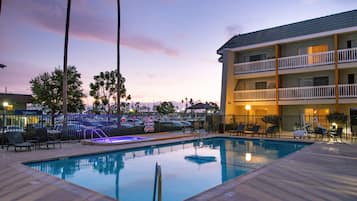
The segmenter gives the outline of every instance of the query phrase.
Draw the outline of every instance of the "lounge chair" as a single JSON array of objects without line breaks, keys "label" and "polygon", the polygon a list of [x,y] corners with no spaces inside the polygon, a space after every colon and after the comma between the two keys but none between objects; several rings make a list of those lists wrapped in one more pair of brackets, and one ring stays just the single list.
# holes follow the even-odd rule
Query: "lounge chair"
[{"label": "lounge chair", "polygon": [[253,127],[249,129],[248,128],[245,132],[244,130],[244,134],[252,134],[254,137],[254,135],[259,133],[260,125],[253,125]]},{"label": "lounge chair", "polygon": [[342,134],[343,128],[337,128],[336,130],[332,131],[329,132],[331,138],[332,137],[337,143],[337,140],[338,136],[341,140],[342,142]]},{"label": "lounge chair", "polygon": [[266,130],[265,135],[270,135],[272,137],[274,133],[275,135],[276,131],[277,133],[278,127],[277,125],[275,125],[268,127]]},{"label": "lounge chair", "polygon": [[317,139],[317,135],[321,135],[322,140],[323,140],[325,135],[327,131],[326,129],[319,126],[315,128],[313,133],[314,133]]},{"label": "lounge chair", "polygon": [[26,148],[29,151],[31,151],[31,146],[32,148],[33,144],[28,142],[25,142],[21,133],[22,132],[8,132],[5,134],[8,141],[7,147],[7,151],[10,146],[14,146],[15,153],[16,151],[17,153],[17,148],[20,148],[22,151],[22,148]]},{"label": "lounge chair", "polygon": [[41,146],[42,145],[46,145],[47,150],[49,147],[49,145],[52,145],[54,149],[55,147],[56,146],[54,145],[59,144],[61,148],[62,147],[61,142],[60,140],[54,140],[50,139],[48,135],[47,130],[46,128],[38,128],[40,129],[36,129],[36,134],[37,134],[39,138],[40,148]]},{"label": "lounge chair", "polygon": [[239,124],[237,128],[237,129],[232,131],[232,134],[235,134],[236,132],[237,135],[242,134],[244,133],[245,125],[243,124]]}]

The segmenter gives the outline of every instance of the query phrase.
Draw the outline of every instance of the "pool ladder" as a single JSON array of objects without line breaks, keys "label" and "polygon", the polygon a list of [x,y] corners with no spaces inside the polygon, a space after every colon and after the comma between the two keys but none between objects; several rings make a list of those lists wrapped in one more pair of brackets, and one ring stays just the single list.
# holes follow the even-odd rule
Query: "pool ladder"
[{"label": "pool ladder", "polygon": [[83,134],[83,138],[86,139],[86,136],[88,132],[89,132],[89,133],[91,137],[92,140],[94,138],[94,134],[95,135],[101,138],[108,138],[108,137],[102,129],[98,128],[86,128],[85,130],[84,128]]},{"label": "pool ladder", "polygon": [[156,193],[157,195],[157,201],[162,201],[162,180],[161,167],[156,161],[155,172],[154,188],[153,193],[153,201],[156,201]]}]

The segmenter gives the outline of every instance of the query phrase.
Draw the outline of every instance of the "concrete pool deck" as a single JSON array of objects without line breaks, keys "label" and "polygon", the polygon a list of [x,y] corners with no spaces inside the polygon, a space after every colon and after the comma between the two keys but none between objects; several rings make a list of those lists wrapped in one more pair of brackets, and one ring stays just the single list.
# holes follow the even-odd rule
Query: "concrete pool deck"
[{"label": "concrete pool deck", "polygon": [[[318,142],[312,145],[245,175],[232,180],[191,198],[190,201],[204,201],[213,200],[237,201],[242,200],[246,201],[261,200],[287,200],[292,201],[297,200],[357,200],[357,144],[329,144]],[[161,141],[151,141],[136,143],[111,146],[100,146],[82,145],[78,143],[66,143],[60,148],[45,150],[36,150],[29,152],[16,153],[12,151],[0,150],[0,201],[20,200],[24,201],[41,200],[61,201],[72,200],[114,200],[99,193],[89,190],[22,165],[22,162],[43,160],[78,155],[124,149],[156,144],[192,139],[189,135],[175,134],[154,134],[149,137],[166,139]],[[186,138],[167,139],[172,137],[184,137]]]}]

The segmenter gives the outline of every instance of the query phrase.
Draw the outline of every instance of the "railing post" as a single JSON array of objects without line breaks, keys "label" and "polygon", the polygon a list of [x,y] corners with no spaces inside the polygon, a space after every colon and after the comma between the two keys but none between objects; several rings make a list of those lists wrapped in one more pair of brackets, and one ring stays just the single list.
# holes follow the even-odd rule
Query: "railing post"
[{"label": "railing post", "polygon": [[156,201],[156,190],[158,193],[158,201],[162,201],[162,183],[161,166],[157,163],[159,162],[156,162],[155,169],[155,175],[154,184],[153,197],[153,201]]}]

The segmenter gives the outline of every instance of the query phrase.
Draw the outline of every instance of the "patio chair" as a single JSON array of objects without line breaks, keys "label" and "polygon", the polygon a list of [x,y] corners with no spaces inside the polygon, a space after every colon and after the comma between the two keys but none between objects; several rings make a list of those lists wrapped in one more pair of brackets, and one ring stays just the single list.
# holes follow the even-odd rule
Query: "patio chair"
[{"label": "patio chair", "polygon": [[253,125],[253,127],[249,129],[248,128],[245,132],[244,130],[244,134],[252,134],[254,137],[255,134],[259,134],[260,125]]},{"label": "patio chair", "polygon": [[38,128],[40,129],[36,129],[36,134],[39,138],[39,145],[41,148],[41,145],[46,145],[47,150],[49,147],[49,145],[52,145],[54,149],[55,147],[56,146],[54,145],[59,144],[61,148],[62,146],[61,142],[60,140],[56,140],[50,139],[48,135],[47,130],[46,128]]},{"label": "patio chair", "polygon": [[275,135],[278,129],[278,126],[276,125],[274,125],[269,127],[266,129],[265,135],[270,135],[272,138],[273,135],[274,133]]},{"label": "patio chair", "polygon": [[244,133],[245,125],[243,124],[239,124],[237,128],[238,129],[236,129],[232,131],[232,135],[235,134],[239,135]]},{"label": "patio chair", "polygon": [[314,138],[317,138],[317,135],[321,135],[322,140],[323,140],[327,131],[328,130],[322,127],[317,127],[315,128],[313,133],[314,133],[316,137]]},{"label": "patio chair", "polygon": [[332,137],[334,141],[338,142],[337,141],[338,136],[342,142],[342,134],[343,128],[336,128],[338,129],[329,132],[330,137]]},{"label": "patio chair", "polygon": [[22,151],[22,148],[26,148],[28,150],[26,151],[31,151],[31,146],[32,148],[33,144],[28,142],[25,142],[21,133],[22,132],[8,132],[5,134],[8,141],[7,147],[7,151],[10,146],[14,146],[15,153],[16,151],[17,153],[17,148],[20,148]]}]

